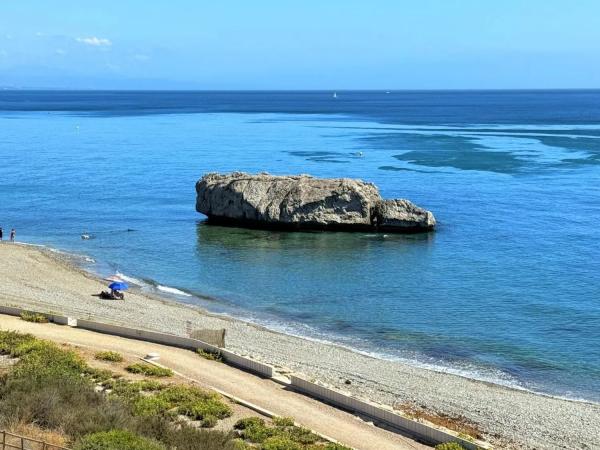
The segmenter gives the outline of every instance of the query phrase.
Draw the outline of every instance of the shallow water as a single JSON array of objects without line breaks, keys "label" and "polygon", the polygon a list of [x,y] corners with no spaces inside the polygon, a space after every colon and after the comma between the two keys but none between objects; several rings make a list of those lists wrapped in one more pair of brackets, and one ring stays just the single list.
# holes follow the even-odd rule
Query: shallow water
[{"label": "shallow water", "polygon": [[[600,228],[600,91],[545,92],[338,92],[338,100],[323,92],[291,93],[165,93],[15,92],[0,92],[0,224],[6,232],[14,225],[21,239],[90,255],[100,262],[96,269],[151,280],[168,293],[176,288],[195,295],[178,299],[198,303],[210,309],[240,316],[289,332],[329,340],[378,355],[571,398],[600,399]],[[406,236],[357,233],[284,233],[207,226],[195,211],[195,182],[204,172],[233,170],[357,177],[377,183],[385,197],[405,197],[434,212],[440,225],[436,233]],[[83,232],[91,234],[91,240],[80,240]]]}]

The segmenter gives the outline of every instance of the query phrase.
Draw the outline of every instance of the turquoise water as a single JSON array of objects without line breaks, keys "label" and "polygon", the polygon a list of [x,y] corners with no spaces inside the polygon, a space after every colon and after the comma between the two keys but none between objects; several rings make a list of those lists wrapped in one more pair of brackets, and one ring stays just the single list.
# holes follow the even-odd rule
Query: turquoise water
[{"label": "turquoise water", "polygon": [[[94,268],[103,273],[118,271],[164,288],[176,288],[188,294],[172,297],[293,333],[331,341],[384,357],[556,395],[600,401],[600,388],[600,95],[598,91],[548,92],[339,92],[337,101],[328,93],[178,93],[0,92],[0,227],[17,229],[19,239],[89,255],[99,262]],[[283,233],[207,226],[195,209],[194,183],[204,172],[235,170],[356,177],[377,183],[385,197],[405,197],[434,212],[440,225],[436,233],[406,236],[357,233]],[[93,240],[80,240],[83,232],[93,235]]]}]

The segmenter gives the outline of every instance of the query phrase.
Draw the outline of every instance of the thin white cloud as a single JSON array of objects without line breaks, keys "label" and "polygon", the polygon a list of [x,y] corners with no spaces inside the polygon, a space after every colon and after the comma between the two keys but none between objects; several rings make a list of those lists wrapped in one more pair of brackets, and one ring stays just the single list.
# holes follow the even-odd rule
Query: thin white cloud
[{"label": "thin white cloud", "polygon": [[134,57],[136,60],[141,61],[146,61],[150,59],[151,58],[147,55],[143,54],[135,54]]},{"label": "thin white cloud", "polygon": [[100,47],[101,46],[111,46],[112,42],[108,39],[104,38],[100,38],[93,36],[91,37],[80,37],[76,38],[76,41],[87,45]]},{"label": "thin white cloud", "polygon": [[65,55],[67,52],[63,49],[59,48],[55,50],[55,53],[59,55]]}]

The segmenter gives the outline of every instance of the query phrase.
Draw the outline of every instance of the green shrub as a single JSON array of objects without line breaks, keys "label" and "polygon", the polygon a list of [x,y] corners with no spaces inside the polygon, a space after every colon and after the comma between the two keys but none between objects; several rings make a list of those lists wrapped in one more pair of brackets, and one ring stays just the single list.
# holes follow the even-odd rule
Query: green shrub
[{"label": "green shrub", "polygon": [[217,417],[210,415],[205,415],[201,422],[201,427],[204,428],[212,428],[216,426],[218,421]]},{"label": "green shrub", "polygon": [[211,352],[198,348],[197,353],[202,357],[208,360],[216,361],[220,362],[223,360],[222,356],[220,352]]},{"label": "green shrub", "polygon": [[263,419],[255,416],[251,417],[248,417],[240,419],[234,424],[234,429],[241,430],[243,430],[249,427],[254,426],[265,426],[265,423]]},{"label": "green shrub", "polygon": [[249,423],[241,432],[242,437],[247,440],[254,443],[261,443],[265,442],[268,438],[273,437],[277,433],[277,429],[269,427],[264,424],[256,423]]},{"label": "green shrub", "polygon": [[225,403],[224,403],[219,395],[213,392],[209,392],[192,386],[181,386],[170,386],[157,394],[157,396],[167,399],[176,408],[178,413],[189,417],[194,420],[203,420],[205,417],[210,416],[221,419],[231,416],[232,412],[231,408]]},{"label": "green shrub", "polygon": [[[132,405],[133,412],[137,415],[147,416],[160,415],[172,417],[178,414],[184,415],[193,420],[203,421],[203,426],[208,427],[216,425],[216,420],[231,416],[232,412],[230,407],[224,402],[218,394],[206,391],[192,386],[178,385],[167,386],[157,385],[150,385],[146,382],[123,384],[117,384],[113,392],[118,396],[128,399]],[[141,391],[147,391],[155,389],[154,395],[141,395]]]},{"label": "green shrub", "polygon": [[261,447],[262,450],[301,450],[303,449],[302,445],[301,445],[287,437],[283,436],[274,436],[265,440]]},{"label": "green shrub", "polygon": [[11,377],[16,378],[27,378],[31,380],[37,380],[41,382],[48,378],[63,378],[67,377],[80,378],[82,373],[84,373],[87,367],[82,358],[72,351],[59,348],[58,346],[50,342],[39,340],[26,341],[18,345],[12,352],[14,356],[18,356],[20,359],[11,372]]},{"label": "green shrub", "polygon": [[102,386],[108,389],[111,389],[113,395],[129,400],[132,400],[136,398],[143,392],[154,392],[163,389],[166,385],[154,380],[148,380],[132,381],[121,379],[111,379],[102,383]]},{"label": "green shrub", "polygon": [[104,369],[99,369],[88,367],[82,372],[94,382],[103,384],[120,376],[108,370]]},{"label": "green shrub", "polygon": [[310,445],[306,447],[306,450],[351,450],[350,448],[337,443],[327,442],[328,443],[323,443]]},{"label": "green shrub", "polygon": [[215,396],[214,397],[195,400],[192,402],[184,404],[178,407],[178,412],[189,417],[194,420],[201,420],[208,416],[209,418],[210,416],[221,419],[231,416],[232,412],[230,407],[219,398]]},{"label": "green shrub", "polygon": [[100,351],[102,352],[97,352],[95,355],[95,359],[104,361],[113,362],[122,362],[124,359],[122,355],[120,353],[112,351]]},{"label": "green shrub", "polygon": [[170,414],[166,414],[173,409],[172,405],[166,400],[158,396],[140,396],[134,400],[132,407],[134,414],[141,416],[153,416],[162,415],[171,417],[175,415],[175,411]]},{"label": "green shrub", "polygon": [[156,417],[149,417],[143,419],[136,430],[138,434],[153,438],[160,441],[169,449],[186,450],[243,450],[237,447],[234,441],[235,436],[231,433],[219,431],[197,428],[184,422],[179,422],[175,428],[168,422],[163,419]]},{"label": "green shrub", "polygon": [[173,371],[170,369],[157,366],[145,363],[136,363],[126,367],[126,370],[130,372],[130,373],[141,374],[148,376],[157,377],[169,377],[173,376]]},{"label": "green shrub", "polygon": [[128,431],[120,430],[112,430],[110,431],[94,433],[84,437],[76,445],[75,450],[166,450],[163,445],[155,441],[132,433]]},{"label": "green shrub", "polygon": [[308,429],[300,427],[293,426],[286,429],[286,433],[289,438],[295,442],[307,445],[308,444],[313,444],[319,441],[320,437]]},{"label": "green shrub", "polygon": [[[273,419],[273,426],[268,426],[260,417],[249,417],[238,420],[234,426],[234,429],[238,430],[241,437],[249,442],[262,444],[262,449],[285,449],[306,448],[325,449],[329,443],[324,442],[320,437],[308,429],[300,427],[294,425],[294,419],[289,417],[278,417]],[[335,447],[336,444],[332,444],[331,450],[341,450],[345,448],[344,446]],[[314,445],[318,443],[322,445]]]},{"label": "green shrub", "polygon": [[437,450],[466,450],[463,446],[456,442],[446,442],[448,443],[444,443],[436,445],[435,448]]},{"label": "green shrub", "polygon": [[188,404],[193,402],[196,400],[201,400],[211,396],[212,394],[195,387],[186,385],[170,385],[160,395],[175,406],[180,406],[184,404]]},{"label": "green shrub", "polygon": [[248,450],[256,448],[254,447],[253,447],[246,443],[243,439],[239,438],[237,438],[231,441],[231,442],[233,446],[233,450]]},{"label": "green shrub", "polygon": [[10,331],[0,331],[0,354],[8,354],[12,356],[16,356],[13,353],[16,348],[21,344],[36,341],[35,337],[29,334],[21,334],[16,332]]},{"label": "green shrub", "polygon": [[44,315],[40,313],[24,311],[20,315],[21,319],[25,321],[37,323],[46,323],[48,322],[48,318]]},{"label": "green shrub", "polygon": [[278,427],[290,427],[294,426],[294,419],[290,417],[274,417],[273,420],[274,425]]}]

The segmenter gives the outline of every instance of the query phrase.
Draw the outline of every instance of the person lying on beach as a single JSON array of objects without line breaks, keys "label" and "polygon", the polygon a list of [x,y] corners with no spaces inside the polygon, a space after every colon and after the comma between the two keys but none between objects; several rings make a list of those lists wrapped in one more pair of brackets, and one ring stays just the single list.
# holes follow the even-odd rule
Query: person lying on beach
[{"label": "person lying on beach", "polygon": [[124,300],[124,294],[121,292],[113,290],[109,291],[111,292],[103,291],[99,294],[99,298],[106,299],[116,300],[119,299]]}]

